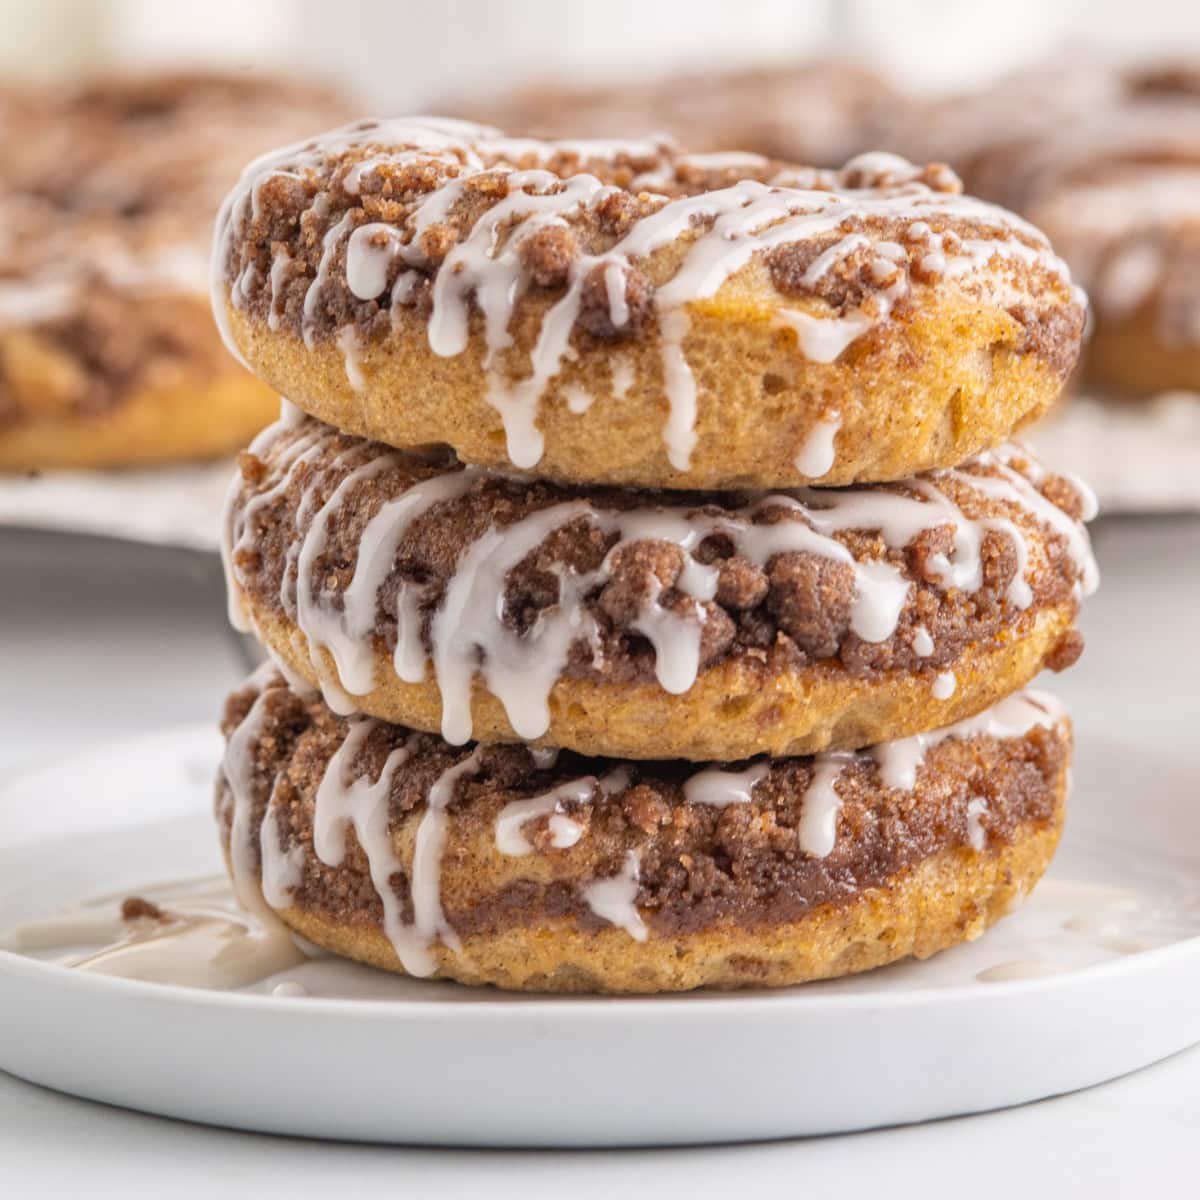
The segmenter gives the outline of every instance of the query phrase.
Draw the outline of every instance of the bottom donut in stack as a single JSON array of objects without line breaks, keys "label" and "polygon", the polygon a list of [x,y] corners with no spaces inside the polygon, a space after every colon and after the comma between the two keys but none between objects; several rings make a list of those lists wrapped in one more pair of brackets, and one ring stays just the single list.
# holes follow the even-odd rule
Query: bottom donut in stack
[{"label": "bottom donut in stack", "polygon": [[1071,750],[1070,722],[1051,696],[1032,690],[1011,694],[980,714],[941,729],[860,750],[712,765],[680,762],[617,761],[516,744],[452,746],[436,735],[363,716],[339,717],[314,693],[267,665],[228,700],[223,728],[229,742],[217,790],[218,822],[229,869],[242,902],[271,910],[291,929],[321,948],[386,969],[522,990],[650,993],[708,987],[777,986],[859,972],[908,956],[924,957],[978,935],[1027,893],[1047,868],[1061,831]]}]

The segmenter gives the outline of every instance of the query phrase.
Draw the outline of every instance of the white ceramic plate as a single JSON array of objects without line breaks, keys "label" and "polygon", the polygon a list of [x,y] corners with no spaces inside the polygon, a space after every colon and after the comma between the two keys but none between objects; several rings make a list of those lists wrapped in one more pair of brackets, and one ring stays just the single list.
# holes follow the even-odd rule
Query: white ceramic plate
[{"label": "white ceramic plate", "polygon": [[[1200,1040],[1200,863],[1179,856],[1182,847],[1200,847],[1200,815],[1191,770],[1126,746],[1082,741],[1072,825],[1051,877],[1025,906],[980,940],[923,963],[906,963],[858,978],[776,992],[622,999],[524,997],[396,978],[331,960],[311,962],[233,992],[145,983],[79,971],[26,955],[0,951],[0,1068],[65,1092],[156,1113],[245,1129],[334,1138],[467,1145],[570,1146],[734,1141],[844,1131],[991,1109],[1078,1089],[1136,1069]],[[0,789],[0,925],[13,926],[102,893],[138,892],[156,880],[214,872],[218,859],[209,807],[217,740],[210,730],[186,729],[140,739],[9,781]],[[308,989],[300,998],[271,994],[283,979]]]}]

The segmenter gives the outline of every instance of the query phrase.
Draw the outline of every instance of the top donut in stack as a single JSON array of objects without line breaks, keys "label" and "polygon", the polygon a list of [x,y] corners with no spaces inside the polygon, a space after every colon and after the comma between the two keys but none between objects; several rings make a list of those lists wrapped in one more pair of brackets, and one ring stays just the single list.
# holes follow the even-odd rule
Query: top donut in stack
[{"label": "top donut in stack", "polygon": [[779,487],[889,481],[959,462],[1000,442],[1048,408],[1076,361],[1085,315],[1080,297],[1043,235],[1010,213],[963,195],[956,177],[943,167],[917,168],[890,155],[865,154],[837,172],[800,168],[747,154],[684,155],[661,143],[539,142],[446,120],[367,123],[259,159],[220,217],[216,310],[229,338],[259,375],[307,412],[345,430],[396,446],[448,443],[466,463],[531,471],[561,482],[686,489]]}]

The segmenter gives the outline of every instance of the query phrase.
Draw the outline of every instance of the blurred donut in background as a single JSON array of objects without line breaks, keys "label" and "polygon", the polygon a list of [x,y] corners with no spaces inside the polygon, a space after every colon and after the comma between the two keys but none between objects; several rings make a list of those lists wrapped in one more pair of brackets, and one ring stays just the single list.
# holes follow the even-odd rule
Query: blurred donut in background
[{"label": "blurred donut in background", "polygon": [[208,298],[207,251],[216,207],[249,156],[346,118],[346,102],[331,90],[221,72],[113,76],[73,86],[8,88],[0,101],[0,470],[123,466],[203,458],[234,450],[277,415],[278,399],[229,357],[213,325]]},{"label": "blurred donut in background", "polygon": [[548,137],[627,137],[662,132],[693,152],[750,150],[768,157],[821,166],[838,166],[877,141],[898,94],[882,75],[864,64],[836,60],[651,77],[618,85],[574,86],[564,80],[543,82],[492,96],[480,95],[465,104],[461,96],[440,105],[438,110],[495,125],[510,131]]},{"label": "blurred donut in background", "polygon": [[673,75],[600,86],[545,82],[448,106],[460,114],[525,134],[601,137],[655,132],[668,134],[689,152],[747,150],[773,157],[829,166],[868,150],[888,149],[918,161],[944,160],[962,176],[968,192],[1017,211],[1045,231],[1093,302],[1094,331],[1079,375],[1095,391],[1126,397],[1149,397],[1171,389],[1200,390],[1200,171],[1200,68],[1181,61],[1118,67],[1088,56],[1028,66],[980,89],[922,96],[907,92],[867,65],[848,60]]},{"label": "blurred donut in background", "polygon": [[957,169],[972,192],[1015,209],[1043,228],[1091,299],[1094,327],[1081,371],[1084,384],[1105,394],[1148,398],[1171,389],[1200,390],[1200,127],[1200,72],[1186,64],[1158,64],[1120,69],[1093,64],[1064,68],[1049,65],[1015,74],[982,91],[910,106],[889,129],[889,141],[904,153],[942,156]]}]

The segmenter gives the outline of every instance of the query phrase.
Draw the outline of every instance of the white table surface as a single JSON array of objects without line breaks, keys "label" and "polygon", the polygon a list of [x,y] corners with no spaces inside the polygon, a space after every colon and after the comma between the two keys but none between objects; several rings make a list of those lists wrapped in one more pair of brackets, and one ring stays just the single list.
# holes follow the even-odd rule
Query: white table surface
[{"label": "white table surface", "polygon": [[[454,1197],[747,1196],[835,1190],[840,1197],[888,1195],[1073,1196],[1188,1195],[1194,1190],[1200,1096],[1199,1047],[1123,1079],[1085,1092],[999,1113],[835,1138],[711,1149],[586,1152],[483,1152],[349,1146],[260,1136],[191,1126],[64,1097],[0,1073],[0,1196],[357,1196],[380,1184],[392,1195]],[[0,532],[0,774],[59,757],[73,748],[183,721],[215,718],[225,691],[245,673],[238,646],[225,627],[218,573],[211,559],[79,538]],[[1154,746],[1189,747],[1200,795],[1200,707],[1194,691],[1200,660],[1200,638],[1195,611],[1200,592],[1200,518],[1104,521],[1095,531],[1105,581],[1082,619],[1090,647],[1078,667],[1050,684],[1093,738],[1111,730]],[[587,1081],[564,1082],[563,1103]]]}]

